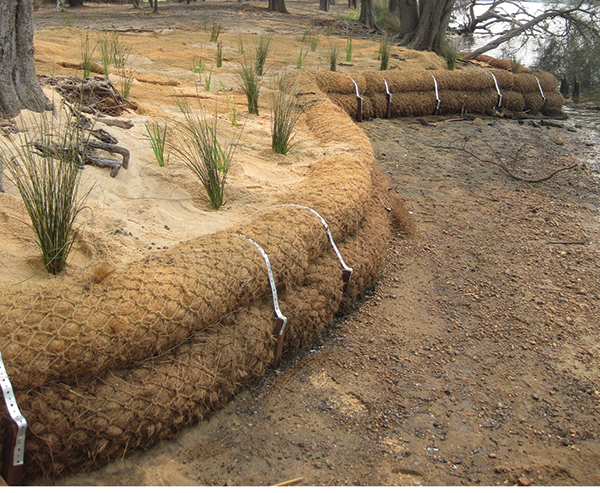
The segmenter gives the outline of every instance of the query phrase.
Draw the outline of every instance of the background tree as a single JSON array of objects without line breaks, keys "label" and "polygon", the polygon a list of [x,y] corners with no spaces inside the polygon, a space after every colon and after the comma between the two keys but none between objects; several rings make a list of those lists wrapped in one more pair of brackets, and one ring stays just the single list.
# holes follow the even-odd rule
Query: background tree
[{"label": "background tree", "polygon": [[43,93],[39,84],[34,66],[33,27],[33,9],[32,0],[0,0],[0,111],[13,117],[18,115],[22,108],[37,111],[51,108],[50,102]]},{"label": "background tree", "polygon": [[287,10],[285,3],[285,0],[268,0],[268,10],[283,13],[289,13]]}]

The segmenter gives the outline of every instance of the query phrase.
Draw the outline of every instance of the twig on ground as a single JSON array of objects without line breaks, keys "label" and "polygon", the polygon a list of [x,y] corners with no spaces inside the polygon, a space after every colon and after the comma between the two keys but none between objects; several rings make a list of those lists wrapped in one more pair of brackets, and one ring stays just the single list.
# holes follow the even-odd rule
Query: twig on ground
[{"label": "twig on ground", "polygon": [[[487,144],[495,159],[486,159],[479,156],[465,147],[469,139],[465,139],[461,147],[452,145],[446,146],[440,146],[432,145],[433,148],[455,151],[461,151],[483,163],[495,165],[503,171],[510,177],[516,180],[531,183],[539,183],[550,179],[559,173],[572,169],[578,166],[578,163],[577,163],[555,170],[549,174],[540,178],[528,178],[515,175],[503,162],[502,158]],[[513,164],[516,163],[519,158],[521,153],[525,147],[524,143],[517,151],[513,159]]]},{"label": "twig on ground", "polygon": [[296,484],[304,480],[304,477],[299,477],[294,479],[293,479],[276,484],[273,486],[287,486],[291,485]]}]

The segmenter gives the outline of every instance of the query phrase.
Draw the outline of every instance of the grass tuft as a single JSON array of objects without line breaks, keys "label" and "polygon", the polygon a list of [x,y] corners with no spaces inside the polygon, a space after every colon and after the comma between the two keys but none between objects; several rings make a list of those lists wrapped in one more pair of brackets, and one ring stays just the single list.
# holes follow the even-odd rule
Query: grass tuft
[{"label": "grass tuft", "polygon": [[155,122],[146,123],[145,126],[151,145],[153,151],[159,165],[159,166],[164,167],[168,162],[168,158],[165,160],[164,152],[165,150],[168,127],[167,122],[163,125],[154,121]]},{"label": "grass tuft", "polygon": [[248,113],[258,115],[258,99],[260,88],[260,78],[257,72],[255,63],[251,63],[246,59],[241,63],[238,75],[240,79],[243,90],[247,97],[248,103]]},{"label": "grass tuft", "polygon": [[286,155],[291,148],[298,121],[304,110],[304,106],[297,103],[297,84],[288,93],[288,84],[287,75],[285,72],[276,79],[276,89],[271,96],[271,107],[272,111],[271,115],[272,133],[272,150],[278,154]]},{"label": "grass tuft", "polygon": [[379,55],[380,63],[380,70],[383,71],[388,69],[389,64],[389,60],[391,49],[391,44],[387,34],[384,34],[380,41]]},{"label": "grass tuft", "polygon": [[264,72],[266,60],[270,49],[270,45],[272,40],[272,36],[261,35],[256,49],[256,53],[255,70],[258,76],[263,76]]},{"label": "grass tuft", "polygon": [[178,98],[178,105],[185,119],[179,126],[172,147],[173,153],[178,156],[186,167],[195,174],[200,181],[208,196],[210,204],[213,210],[218,210],[224,203],[224,195],[226,180],[231,159],[239,141],[239,136],[224,149],[219,140],[217,132],[217,113],[211,121],[209,121],[204,110],[201,105],[198,111],[192,109],[186,101]]},{"label": "grass tuft", "polygon": [[55,112],[41,111],[27,123],[28,130],[15,137],[11,135],[0,151],[0,158],[5,164],[11,178],[22,199],[30,219],[43,260],[45,269],[51,274],[56,275],[65,270],[67,260],[77,235],[75,220],[84,207],[89,192],[78,196],[80,177],[80,169],[83,165],[82,158],[86,146],[81,123],[70,111],[60,108]]},{"label": "grass tuft", "polygon": [[339,53],[338,47],[333,44],[330,44],[329,49],[329,56],[330,70],[332,71],[336,71],[337,69],[337,63],[338,59]]}]

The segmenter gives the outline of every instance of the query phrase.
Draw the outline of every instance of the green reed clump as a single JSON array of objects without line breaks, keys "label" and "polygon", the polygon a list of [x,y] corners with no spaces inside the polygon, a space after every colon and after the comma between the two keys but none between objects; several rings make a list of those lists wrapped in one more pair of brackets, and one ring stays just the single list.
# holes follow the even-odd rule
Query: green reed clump
[{"label": "green reed clump", "polygon": [[168,162],[168,156],[165,161],[165,149],[167,140],[168,125],[167,123],[161,124],[158,122],[154,121],[145,124],[146,131],[150,141],[151,147],[157,160],[159,166],[164,167]]},{"label": "green reed clump", "polygon": [[285,72],[276,79],[276,89],[271,96],[271,111],[272,149],[275,153],[286,155],[291,148],[298,121],[304,110],[304,106],[297,103],[297,87],[296,85],[288,91],[288,84],[287,75]]},{"label": "green reed clump", "polygon": [[308,53],[308,47],[305,52],[304,49],[304,42],[303,40],[299,54],[297,58],[297,68],[300,69],[302,68],[302,64]]},{"label": "green reed clump", "polygon": [[67,259],[77,236],[76,219],[84,207],[89,192],[79,195],[80,169],[83,165],[82,158],[86,146],[81,123],[70,111],[60,108],[55,112],[40,111],[26,124],[27,130],[15,136],[11,134],[0,149],[0,158],[5,164],[7,170],[22,199],[36,237],[36,241],[41,251],[45,270],[51,274],[55,275],[65,270]]},{"label": "green reed clump", "polygon": [[379,54],[379,58],[381,62],[380,65],[380,70],[383,71],[388,69],[391,49],[391,43],[386,33],[380,40]]},{"label": "green reed clump", "polygon": [[272,36],[261,35],[256,49],[255,56],[255,64],[256,72],[258,76],[262,76],[264,72],[265,65],[270,49],[270,45],[272,40]]},{"label": "green reed clump", "polygon": [[446,64],[447,69],[453,71],[455,68],[456,60],[459,58],[460,54],[458,47],[458,44],[454,41],[445,40],[442,45],[442,53],[444,57]]},{"label": "green reed clump", "polygon": [[179,157],[185,166],[196,175],[206,192],[213,210],[217,210],[223,205],[226,180],[229,170],[231,159],[239,141],[239,137],[224,148],[220,142],[217,131],[217,112],[212,120],[207,119],[206,113],[202,107],[197,110],[192,109],[187,102],[178,100],[179,107],[184,117],[183,122],[179,125],[172,147],[172,152]]},{"label": "green reed clump", "polygon": [[214,22],[212,25],[210,38],[210,42],[217,42],[221,29],[221,24],[219,23]]},{"label": "green reed clump", "polygon": [[218,42],[220,43],[217,43],[217,49],[216,64],[217,68],[221,68],[222,66],[222,61],[223,47],[222,42]]},{"label": "green reed clump", "polygon": [[346,46],[346,62],[351,62],[352,56],[352,50],[353,52],[352,43],[352,35],[349,35]]},{"label": "green reed clump", "polygon": [[339,53],[338,47],[330,43],[328,55],[329,55],[330,70],[332,71],[336,71],[337,69],[337,64]]},{"label": "green reed clump", "polygon": [[258,100],[260,88],[260,78],[257,72],[255,63],[249,62],[246,58],[240,65],[240,68],[238,72],[238,76],[241,82],[242,88],[247,97],[248,103],[248,113],[258,115]]},{"label": "green reed clump", "polygon": [[96,46],[93,48],[90,47],[90,42],[89,35],[87,32],[84,39],[83,37],[80,41],[80,49],[82,61],[83,75],[84,79],[89,77],[91,73],[92,65],[92,58],[96,48]]}]

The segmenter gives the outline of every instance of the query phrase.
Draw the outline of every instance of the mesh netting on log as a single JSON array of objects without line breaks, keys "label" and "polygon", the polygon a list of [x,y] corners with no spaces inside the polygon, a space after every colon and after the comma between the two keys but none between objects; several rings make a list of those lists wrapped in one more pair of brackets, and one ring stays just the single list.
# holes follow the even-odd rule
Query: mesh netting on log
[{"label": "mesh netting on log", "polygon": [[[264,258],[242,235],[257,241],[269,255],[282,311],[289,320],[285,348],[288,352],[305,344],[332,322],[334,314],[375,282],[378,277],[393,222],[409,230],[412,226],[403,205],[382,175],[375,170],[373,153],[367,137],[354,126],[350,118],[318,90],[315,80],[309,77],[302,86],[308,90],[306,121],[322,145],[338,148],[337,155],[314,163],[302,187],[291,191],[282,203],[256,215],[242,227],[192,240],[114,273],[101,282],[80,283],[64,277],[55,279],[48,288],[22,285],[4,290],[0,299],[0,346],[20,408],[29,423],[25,460],[27,474],[55,476],[102,465],[135,449],[145,448],[195,422],[225,403],[238,388],[264,373],[273,360],[275,346],[273,305]],[[285,205],[294,204],[311,207],[324,217],[344,259],[354,272],[344,301],[342,269],[320,220],[308,210]]]},{"label": "mesh netting on log", "polygon": [[390,113],[391,117],[410,116],[421,116],[433,114],[484,113],[493,110],[505,109],[511,111],[536,113],[545,110],[560,110],[564,101],[558,90],[557,82],[554,76],[546,72],[536,71],[515,74],[502,70],[483,70],[458,72],[417,70],[407,71],[392,70],[383,72],[366,72],[361,74],[351,75],[334,72],[318,72],[315,76],[319,89],[327,94],[333,102],[345,110],[350,116],[357,118],[358,107],[357,92],[362,99],[363,110],[362,118],[381,118],[386,116],[388,105],[386,97],[386,87],[391,94]]}]

